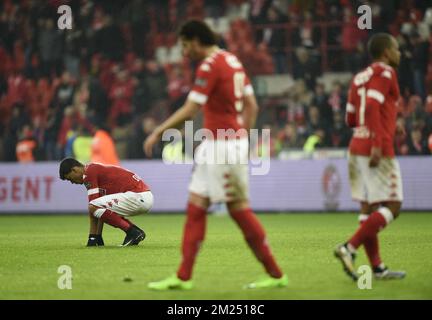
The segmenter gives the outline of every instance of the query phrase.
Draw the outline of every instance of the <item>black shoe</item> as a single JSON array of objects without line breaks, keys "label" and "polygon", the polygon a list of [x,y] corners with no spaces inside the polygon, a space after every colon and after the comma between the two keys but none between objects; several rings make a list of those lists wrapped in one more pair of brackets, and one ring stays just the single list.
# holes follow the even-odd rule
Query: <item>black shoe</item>
[{"label": "black shoe", "polygon": [[354,281],[358,281],[358,276],[355,270],[354,263],[355,257],[356,257],[354,253],[351,253],[348,249],[346,244],[342,244],[337,246],[334,252],[335,257],[337,258],[341,261],[344,270],[350,278],[351,277]]},{"label": "black shoe", "polygon": [[406,276],[406,272],[404,271],[394,271],[390,270],[386,267],[376,267],[374,268],[373,269],[374,275],[376,279],[385,280],[398,279],[402,279]]},{"label": "black shoe", "polygon": [[126,233],[126,236],[122,245],[122,246],[126,246],[137,245],[140,244],[138,243],[145,239],[145,232],[136,226],[132,226]]}]

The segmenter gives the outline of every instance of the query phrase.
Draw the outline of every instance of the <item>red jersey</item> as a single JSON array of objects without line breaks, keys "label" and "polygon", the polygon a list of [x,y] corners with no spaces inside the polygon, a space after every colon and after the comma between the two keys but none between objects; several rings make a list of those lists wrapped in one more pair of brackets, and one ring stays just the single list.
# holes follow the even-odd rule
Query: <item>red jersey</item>
[{"label": "red jersey", "polygon": [[396,126],[397,110],[397,105],[400,95],[396,72],[393,68],[383,63],[378,62],[372,64],[353,78],[349,92],[347,107],[346,119],[347,123],[350,127],[354,127],[354,132],[350,143],[349,150],[351,154],[370,156],[371,146],[380,147],[382,151],[382,155],[388,157],[394,157],[395,153],[393,143]]},{"label": "red jersey", "polygon": [[105,165],[97,163],[90,163],[85,166],[84,175],[84,184],[88,191],[88,196],[89,202],[104,195],[119,193],[123,193],[128,191],[137,192],[144,192],[150,190],[148,186],[143,182],[141,178],[132,172],[123,168],[117,166]]},{"label": "red jersey", "polygon": [[201,62],[197,69],[194,85],[187,98],[203,106],[204,122],[203,127],[211,131],[216,139],[217,135],[217,129],[234,129],[235,131],[244,128],[241,114],[243,110],[243,97],[246,95],[252,95],[254,92],[249,80],[241,63],[236,56],[224,50],[219,49]]}]

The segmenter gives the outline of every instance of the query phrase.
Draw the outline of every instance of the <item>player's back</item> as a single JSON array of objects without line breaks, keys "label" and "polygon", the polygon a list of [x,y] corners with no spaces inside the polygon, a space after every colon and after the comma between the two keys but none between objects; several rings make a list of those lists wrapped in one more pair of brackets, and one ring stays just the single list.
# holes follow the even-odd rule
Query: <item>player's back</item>
[{"label": "player's back", "polygon": [[245,94],[250,94],[253,90],[249,80],[241,63],[235,55],[224,50],[218,50],[203,61],[198,68],[196,76],[195,84],[191,92],[193,96],[197,93],[203,97],[202,101],[204,116],[204,127],[212,131],[216,137],[217,129],[231,129],[238,130],[243,128],[243,123],[241,113],[243,110],[243,98]]},{"label": "player's back", "polygon": [[100,189],[101,193],[108,194],[120,193],[130,191],[139,192],[150,191],[149,187],[143,182],[141,178],[134,173],[126,169],[117,166],[100,164],[101,163],[90,163],[85,166],[85,175],[84,182],[86,185],[87,189],[98,188]]},{"label": "player's back", "polygon": [[[393,142],[396,122],[397,110],[397,105],[399,97],[399,89],[395,70],[391,67],[383,63],[376,62],[367,67],[366,69],[356,74],[351,83],[347,106],[347,120],[350,126],[355,127],[352,139],[350,145],[350,153],[355,154],[368,156],[373,143],[373,139],[379,135],[381,140],[382,152],[384,156],[394,156]],[[378,108],[379,119],[375,118],[373,110],[368,108]],[[374,132],[371,128],[376,127],[375,122],[379,122],[378,128],[379,132]]]}]

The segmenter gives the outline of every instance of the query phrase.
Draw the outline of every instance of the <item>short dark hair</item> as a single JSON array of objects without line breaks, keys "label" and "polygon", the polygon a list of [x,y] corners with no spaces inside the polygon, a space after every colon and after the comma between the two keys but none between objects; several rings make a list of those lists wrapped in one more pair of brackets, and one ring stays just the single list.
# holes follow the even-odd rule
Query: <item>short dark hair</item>
[{"label": "short dark hair", "polygon": [[387,49],[391,48],[392,44],[392,37],[390,34],[386,33],[377,33],[371,37],[368,43],[368,51],[370,55],[373,59],[377,59],[381,57],[386,49]]},{"label": "short dark hair", "polygon": [[59,175],[61,180],[65,180],[65,175],[69,174],[71,171],[73,167],[84,167],[84,165],[80,162],[77,160],[73,158],[66,158],[61,161],[59,169]]},{"label": "short dark hair", "polygon": [[217,36],[206,23],[200,20],[190,20],[182,25],[178,33],[179,37],[189,40],[198,39],[201,45],[210,46],[217,44]]}]

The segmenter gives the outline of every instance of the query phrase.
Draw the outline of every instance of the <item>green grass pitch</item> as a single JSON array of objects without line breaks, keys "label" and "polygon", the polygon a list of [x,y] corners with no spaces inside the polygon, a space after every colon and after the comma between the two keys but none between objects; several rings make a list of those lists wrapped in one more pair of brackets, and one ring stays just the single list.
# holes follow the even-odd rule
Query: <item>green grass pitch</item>
[{"label": "green grass pitch", "polygon": [[[234,299],[432,299],[432,214],[418,213],[403,213],[400,218],[380,234],[382,258],[390,267],[407,270],[407,278],[399,281],[373,281],[371,290],[362,290],[342,272],[341,264],[333,257],[332,251],[335,245],[345,240],[357,227],[357,214],[264,214],[258,215],[267,231],[269,241],[279,263],[290,279],[288,288],[261,290],[243,290],[243,285],[264,275],[261,265],[255,260],[234,223],[229,217],[209,216],[206,240],[199,255],[194,274],[195,288],[191,291],[153,292],[146,288],[147,282],[164,278],[176,270],[180,257],[180,246],[184,215],[161,215],[151,214],[134,218],[133,221],[146,231],[148,238],[138,246],[122,248],[117,246],[123,241],[123,232],[106,226],[104,232],[105,247],[86,248],[88,221],[87,216],[0,216],[0,299]],[[72,267],[72,290],[59,290],[56,283],[61,275],[56,271],[61,264]],[[368,263],[362,248],[357,259],[357,266]],[[131,277],[131,282],[122,281],[126,277]]]}]

